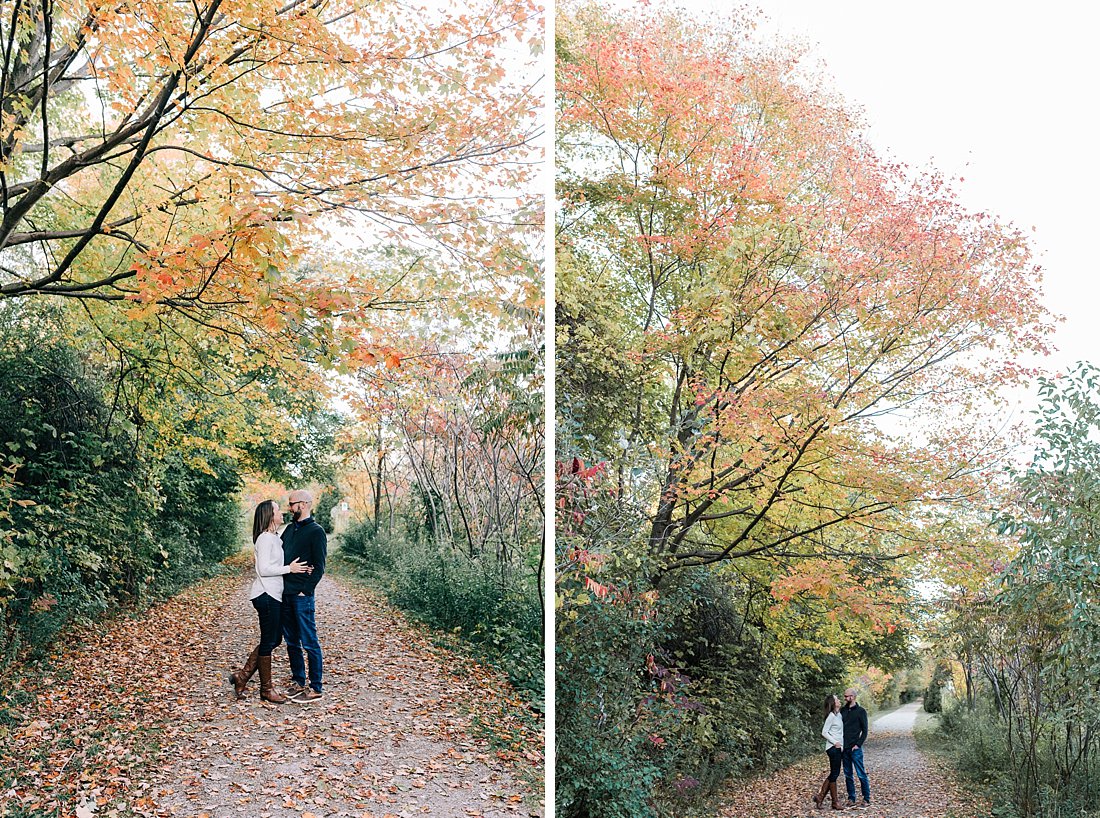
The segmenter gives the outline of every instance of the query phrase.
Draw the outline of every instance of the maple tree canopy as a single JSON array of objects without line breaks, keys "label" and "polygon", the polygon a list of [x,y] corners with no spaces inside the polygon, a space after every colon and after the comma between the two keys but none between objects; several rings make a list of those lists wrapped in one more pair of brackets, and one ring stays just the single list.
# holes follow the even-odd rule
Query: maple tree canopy
[{"label": "maple tree canopy", "polygon": [[[540,204],[529,187],[541,128],[533,60],[543,45],[540,8],[528,0],[442,4],[429,8],[379,0],[216,0],[194,4],[138,0],[121,2],[0,2],[0,301],[34,297],[64,303],[70,331],[108,357],[129,361],[128,385],[175,379],[207,395],[247,399],[250,387],[284,370],[295,373],[286,387],[317,395],[333,387],[326,369],[399,364],[429,320],[418,315],[429,306],[468,324],[502,315],[502,306],[532,304],[538,284],[530,234]],[[404,323],[374,318],[401,311]],[[155,401],[141,412],[146,422],[157,411]],[[232,426],[232,410],[218,421]]]},{"label": "maple tree canopy", "polygon": [[[927,539],[919,518],[934,506],[975,496],[1000,452],[992,426],[977,420],[976,408],[1027,377],[1019,358],[1043,353],[1050,328],[1027,239],[1016,229],[959,205],[948,181],[882,160],[862,138],[856,120],[840,100],[804,78],[796,53],[755,43],[741,20],[719,31],[655,13],[611,18],[590,8],[562,21],[557,72],[559,232],[559,395],[580,427],[597,440],[597,459],[611,458],[630,497],[648,512],[648,549],[667,569],[757,556],[784,559],[894,554]],[[787,580],[791,592],[811,579]],[[883,421],[917,415],[918,423]]]}]

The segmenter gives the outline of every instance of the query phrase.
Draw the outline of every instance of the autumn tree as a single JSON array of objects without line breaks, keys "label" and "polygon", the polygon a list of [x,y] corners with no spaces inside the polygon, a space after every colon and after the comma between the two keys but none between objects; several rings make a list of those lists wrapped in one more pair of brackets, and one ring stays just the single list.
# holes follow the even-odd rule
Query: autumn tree
[{"label": "autumn tree", "polygon": [[499,663],[517,685],[531,696],[532,706],[541,709],[544,674],[542,654],[544,535],[543,505],[542,368],[538,345],[497,352],[447,350],[426,343],[419,353],[403,359],[399,370],[388,369],[383,361],[357,371],[360,391],[352,406],[359,420],[344,431],[349,456],[340,479],[351,499],[352,525],[341,539],[341,551],[366,575],[387,591],[394,602],[424,620],[470,641],[489,661]]},{"label": "autumn tree", "polygon": [[912,564],[950,543],[934,538],[951,510],[969,505],[992,508],[997,460],[1016,442],[989,420],[1003,392],[1030,377],[1015,361],[1044,351],[1049,326],[1026,236],[991,216],[962,208],[948,180],[885,161],[867,142],[851,109],[814,76],[802,49],[762,42],[745,15],[706,24],[662,12],[608,13],[593,5],[568,4],[559,18],[556,85],[558,501],[558,810],[566,817],[708,814],[706,799],[728,776],[773,765],[812,746],[818,694],[847,684],[850,667],[875,665],[878,680],[912,660],[911,632],[917,621]]},{"label": "autumn tree", "polygon": [[[432,294],[393,293],[399,271],[335,265],[342,252],[361,244],[417,246],[485,281],[513,282],[523,277],[507,257],[536,203],[525,184],[539,128],[530,50],[540,47],[538,9],[527,2],[426,10],[393,3],[328,1],[270,4],[216,0],[203,4],[141,2],[119,4],[3,3],[0,87],[0,299],[46,297],[78,304],[70,319],[86,333],[99,336],[106,356],[121,356],[137,380],[189,372],[211,395],[232,393],[292,361],[326,364],[356,346],[393,347],[364,328],[373,310],[398,308]],[[317,391],[326,380],[301,374],[302,392]]]},{"label": "autumn tree", "polygon": [[218,294],[238,304],[285,268],[303,224],[321,215],[355,212],[406,236],[415,228],[456,238],[474,221],[485,222],[484,197],[494,184],[516,184],[509,162],[523,157],[538,129],[530,87],[506,84],[501,43],[512,37],[537,45],[535,8],[519,2],[466,14],[424,11],[393,4],[291,1],[281,6],[214,0],[205,6],[140,2],[115,6],[4,2],[2,222],[0,241],[7,258],[3,297],[37,293],[77,298],[164,304],[196,315],[219,304]]},{"label": "autumn tree", "polygon": [[[468,280],[404,309],[387,311],[371,322],[379,337],[401,337],[401,355],[367,345],[349,352],[349,424],[340,432],[340,451],[346,456],[338,480],[350,504],[351,525],[342,538],[342,551],[396,603],[418,617],[471,641],[489,660],[499,662],[517,684],[530,693],[534,707],[541,707],[544,673],[542,654],[544,527],[543,494],[543,306],[538,261],[519,243],[506,251],[512,263],[529,272],[509,297],[495,282]],[[405,266],[400,291],[425,292],[418,280],[441,275],[439,265],[419,263]]]},{"label": "autumn tree", "polygon": [[[88,416],[103,450],[126,454],[133,468],[120,477],[140,487],[142,504],[112,541],[132,542],[137,558],[113,568],[143,589],[164,566],[221,558],[214,553],[154,548],[154,533],[184,541],[169,513],[204,474],[225,502],[246,472],[283,480],[334,479],[332,449],[352,416],[333,397],[360,389],[355,372],[381,370],[396,381],[433,330],[467,352],[498,331],[502,314],[530,308],[539,284],[540,197],[531,185],[539,157],[541,9],[528,0],[417,5],[357,0],[214,0],[193,4],[138,0],[121,3],[0,0],[0,326],[31,352],[38,346],[91,377]],[[31,455],[16,465],[11,449],[2,453],[4,544],[12,518],[26,525],[27,565],[48,540],[16,501],[31,501]],[[91,533],[73,549],[108,586],[111,547]],[[48,510],[67,520],[81,517],[80,496],[52,494]],[[20,604],[29,611],[37,592],[22,584]],[[0,393],[0,405],[20,405],[18,389]],[[108,607],[118,599],[106,593],[92,602]]]},{"label": "autumn tree", "polygon": [[992,591],[977,605],[945,611],[942,619],[966,635],[966,647],[979,668],[977,691],[979,705],[955,726],[956,738],[967,744],[966,732],[984,728],[983,720],[991,712],[1006,782],[1005,794],[1020,815],[1048,815],[1067,803],[1095,805],[1100,798],[1096,788],[1098,743],[1100,739],[1100,698],[1089,680],[1095,678],[1100,640],[1100,596],[1097,592],[1100,557],[1097,546],[1100,451],[1096,436],[1100,425],[1100,369],[1082,362],[1063,375],[1039,379],[1040,406],[1035,413],[1034,449],[1029,461],[1013,469],[1012,493],[998,515],[996,532],[1010,558],[999,563],[991,577]]},{"label": "autumn tree", "polygon": [[[631,376],[621,380],[594,456],[639,467],[627,488],[656,502],[647,524],[648,550],[668,569],[769,554],[847,558],[881,548],[884,538],[917,542],[921,532],[907,525],[921,505],[961,501],[979,490],[981,472],[1001,451],[972,411],[1027,375],[1014,362],[1021,354],[1042,352],[1047,326],[1026,238],[993,218],[962,209],[943,178],[914,174],[875,155],[843,103],[798,77],[798,55],[755,47],[744,27],[704,33],[681,20],[657,18],[583,24],[584,14],[564,26],[568,39],[558,63],[559,253],[563,267],[559,337],[564,354],[559,389],[566,410],[596,429],[585,381],[613,356]],[[611,326],[587,305],[614,302],[617,325]],[[905,426],[919,412],[919,429]]]}]

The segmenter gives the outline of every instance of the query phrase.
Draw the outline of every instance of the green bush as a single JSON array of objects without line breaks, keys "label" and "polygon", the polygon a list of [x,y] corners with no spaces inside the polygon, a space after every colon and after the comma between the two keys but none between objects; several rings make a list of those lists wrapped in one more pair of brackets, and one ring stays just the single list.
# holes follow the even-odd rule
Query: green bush
[{"label": "green bush", "polygon": [[402,540],[395,540],[377,529],[373,522],[366,520],[351,522],[340,538],[340,553],[354,562],[360,574],[371,579],[379,580],[390,576],[394,570],[396,546]]},{"label": "green bush", "polygon": [[709,815],[710,799],[730,776],[777,767],[818,747],[819,709],[825,693],[839,688],[845,671],[842,660],[821,652],[811,656],[786,654],[755,615],[749,590],[704,569],[677,571],[654,593],[645,570],[630,571],[620,565],[600,572],[600,582],[614,589],[602,596],[583,583],[567,580],[558,590],[566,601],[557,623],[557,807],[561,818],[608,818]]},{"label": "green bush", "polygon": [[242,539],[242,519],[236,496],[242,483],[235,464],[227,458],[206,454],[201,464],[188,462],[176,454],[170,454],[161,466],[162,474],[158,482],[162,505],[153,523],[154,537],[160,547],[157,553],[155,591],[158,596],[168,595],[212,573],[222,561],[240,550]]},{"label": "green bush", "polygon": [[[779,767],[816,746],[820,727],[816,718],[825,694],[841,688],[845,669],[842,660],[824,651],[789,653],[768,633],[758,608],[748,603],[760,589],[719,576],[707,569],[677,571],[661,590],[663,615],[672,623],[659,650],[683,673],[693,679],[697,697],[709,699],[709,709],[713,715],[713,747],[693,738],[686,749],[693,760],[683,774],[717,787],[730,773]],[[725,753],[737,761],[715,764]]]},{"label": "green bush", "polygon": [[944,711],[943,694],[945,686],[952,676],[950,664],[941,660],[936,665],[928,685],[923,695],[923,707],[927,713],[939,713]]},{"label": "green bush", "polygon": [[542,614],[533,574],[519,566],[501,562],[489,554],[474,559],[459,550],[377,530],[370,521],[357,521],[341,537],[340,552],[354,563],[358,572],[382,589],[395,605],[434,628],[454,633],[481,650],[486,659],[504,670],[518,688],[531,692],[533,703],[540,707],[544,690]]},{"label": "green bush", "polygon": [[240,483],[231,461],[209,457],[200,465],[186,463],[177,453],[158,459],[149,455],[137,428],[116,401],[109,375],[92,369],[76,349],[54,340],[48,317],[23,315],[10,309],[0,311],[0,517],[0,664],[45,652],[60,632],[72,622],[91,621],[104,612],[162,596],[207,573],[239,545],[239,515],[232,497]]},{"label": "green bush", "polygon": [[340,501],[340,493],[334,488],[330,486],[324,488],[319,495],[314,513],[314,517],[327,533],[331,535],[334,531],[334,527],[332,519],[332,512],[336,506]]},{"label": "green bush", "polygon": [[566,589],[575,601],[557,618],[556,693],[557,813],[564,818],[630,818],[654,815],[650,797],[661,781],[674,776],[675,758],[666,751],[667,740],[687,713],[682,707],[680,680],[653,658],[666,633],[666,625],[639,596],[623,597],[612,603],[583,598],[581,589]]},{"label": "green bush", "polygon": [[148,524],[155,512],[156,496],[149,490],[150,476],[146,465],[134,455],[132,437],[111,429],[111,409],[102,398],[100,387],[73,350],[38,338],[38,342],[7,345],[0,355],[0,454],[13,480],[12,496],[17,502],[8,509],[6,562],[11,574],[2,588],[3,654],[10,657],[27,646],[44,647],[69,620],[94,618],[115,600],[139,597],[152,566],[152,541]]},{"label": "green bush", "polygon": [[[1073,774],[1067,776],[1060,771],[1058,761],[1064,762],[1074,750],[1065,743],[1066,728],[1050,722],[1041,732],[1043,739],[1035,746],[1037,765],[1029,775],[1026,754],[1011,750],[1006,724],[987,703],[981,700],[978,708],[970,710],[961,705],[946,706],[940,716],[939,734],[945,751],[960,774],[988,787],[994,801],[994,814],[1008,818],[1029,815],[1039,818],[1078,818],[1095,815],[1100,807],[1100,763],[1084,754],[1073,767]],[[1030,784],[1026,790],[1020,788],[1020,778]]]},{"label": "green bush", "polygon": [[983,708],[970,710],[960,705],[943,708],[940,714],[939,732],[947,741],[955,767],[967,777],[981,783],[994,783],[1003,781],[1011,763],[1002,725],[995,713]]}]

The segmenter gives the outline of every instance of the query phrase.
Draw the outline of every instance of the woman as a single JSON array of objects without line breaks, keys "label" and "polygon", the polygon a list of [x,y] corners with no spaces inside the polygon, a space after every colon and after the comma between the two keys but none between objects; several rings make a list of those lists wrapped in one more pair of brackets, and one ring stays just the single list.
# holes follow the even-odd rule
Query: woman
[{"label": "woman", "polygon": [[286,702],[287,698],[275,691],[272,681],[271,660],[272,652],[282,641],[281,620],[282,576],[287,573],[310,573],[312,567],[296,559],[288,565],[284,565],[282,543],[276,532],[280,516],[278,504],[271,500],[265,500],[256,507],[253,526],[254,555],[256,577],[251,587],[250,598],[259,618],[260,642],[252,651],[243,667],[229,675],[229,680],[234,686],[237,699],[243,698],[247,683],[258,668],[260,677],[260,695],[262,700],[278,704]]},{"label": "woman", "polygon": [[841,706],[839,698],[833,694],[828,694],[824,703],[824,712],[825,720],[821,735],[826,739],[826,752],[829,758],[830,766],[829,774],[822,783],[819,792],[812,797],[817,809],[823,808],[826,794],[830,795],[832,809],[837,810],[843,809],[838,798],[837,781],[840,771],[843,752],[843,721],[839,711]]}]

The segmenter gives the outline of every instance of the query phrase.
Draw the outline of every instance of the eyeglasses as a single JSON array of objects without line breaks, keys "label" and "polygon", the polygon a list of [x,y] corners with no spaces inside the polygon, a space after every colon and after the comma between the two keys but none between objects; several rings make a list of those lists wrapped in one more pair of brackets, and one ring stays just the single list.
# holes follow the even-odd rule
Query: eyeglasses
[{"label": "eyeglasses", "polygon": [[292,508],[298,505],[308,505],[310,501],[296,501],[288,503],[288,507]]}]

